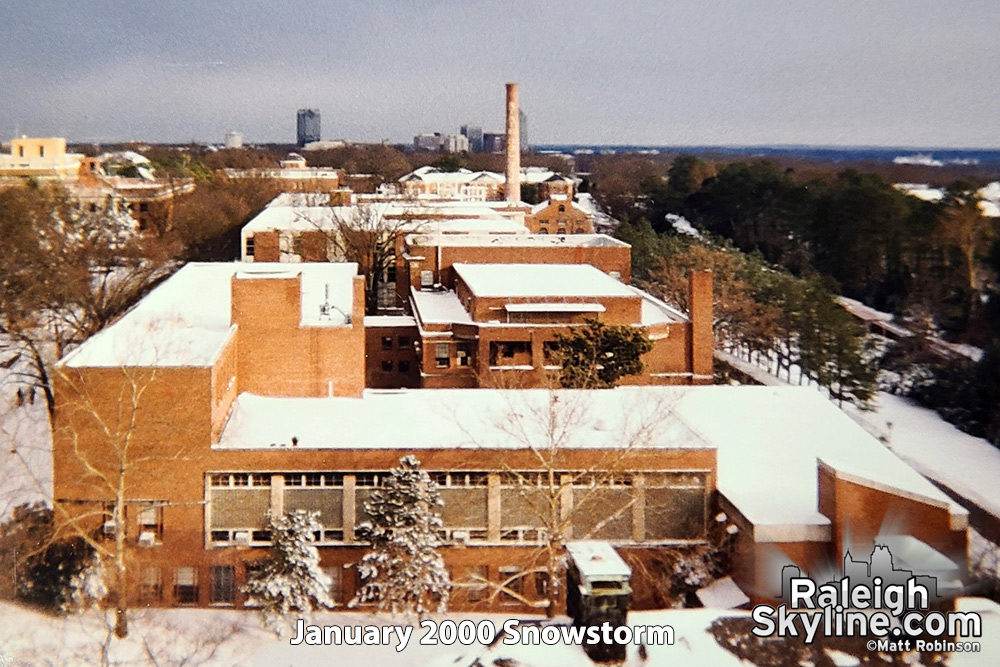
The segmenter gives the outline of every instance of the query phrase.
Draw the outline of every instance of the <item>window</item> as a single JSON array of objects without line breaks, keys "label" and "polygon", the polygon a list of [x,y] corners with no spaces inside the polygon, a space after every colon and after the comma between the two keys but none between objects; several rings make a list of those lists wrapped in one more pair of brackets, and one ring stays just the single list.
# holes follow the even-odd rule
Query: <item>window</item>
[{"label": "window", "polygon": [[91,203],[89,207],[91,213],[92,212],[97,212],[99,206],[95,203]]},{"label": "window", "polygon": [[386,282],[392,283],[396,281],[396,267],[394,264],[387,267],[386,272]]},{"label": "window", "polygon": [[255,249],[254,236],[250,236],[246,238],[245,245],[245,255],[249,257],[253,257]]},{"label": "window", "polygon": [[583,228],[579,227],[575,229],[575,233],[577,234],[581,234],[585,233],[585,230]]},{"label": "window", "polygon": [[488,589],[486,581],[488,580],[488,566],[484,565],[472,565],[467,570],[467,577],[470,581],[468,591],[468,600],[471,602],[481,601],[487,598]]},{"label": "window", "polygon": [[141,202],[139,205],[139,211],[142,212],[148,212],[149,210],[149,206],[147,202]]},{"label": "window", "polygon": [[448,368],[450,365],[450,346],[446,343],[437,343],[435,346],[435,364],[437,368]]},{"label": "window", "polygon": [[470,361],[473,349],[473,344],[464,342],[458,344],[458,349],[456,354],[458,366],[466,367],[470,365]]},{"label": "window", "polygon": [[561,213],[565,213],[565,205],[561,204],[558,207],[558,212]]},{"label": "window", "polygon": [[142,571],[142,576],[140,590],[140,597],[143,602],[159,602],[162,598],[162,570],[158,567],[147,567]]},{"label": "window", "polygon": [[543,344],[543,351],[544,363],[547,365],[558,365],[558,355],[559,345],[558,341],[545,341]]},{"label": "window", "polygon": [[196,604],[198,600],[197,573],[196,568],[190,567],[180,567],[176,569],[175,582],[175,599],[178,604]]},{"label": "window", "polygon": [[21,146],[19,146],[19,157],[23,158],[24,156],[24,149],[23,145]]},{"label": "window", "polygon": [[534,576],[535,586],[535,593],[537,597],[542,598],[546,597],[548,594],[548,590],[549,576],[547,572],[536,572]]},{"label": "window", "polygon": [[503,566],[499,568],[500,582],[505,590],[505,594],[502,600],[504,604],[521,604],[520,600],[514,597],[511,593],[521,596],[523,596],[523,590],[524,576],[518,576],[521,572],[521,568],[514,566]]},{"label": "window", "polygon": [[410,371],[410,365],[409,361],[399,361],[397,365],[399,375],[400,374],[408,374]]},{"label": "window", "polygon": [[381,346],[383,350],[393,350],[393,340],[391,336],[383,336],[381,339]]},{"label": "window", "polygon": [[434,275],[433,271],[429,270],[422,270],[420,276],[420,281],[421,288],[429,288],[433,286],[434,282]]},{"label": "window", "polygon": [[559,227],[557,231],[557,234],[563,235],[567,233],[566,228],[564,227]]},{"label": "window", "polygon": [[411,347],[411,341],[410,337],[405,335],[398,336],[398,345],[399,349],[406,349]]},{"label": "window", "polygon": [[382,372],[387,373],[391,373],[393,369],[393,362],[390,360],[383,360],[381,363],[381,368]]},{"label": "window", "polygon": [[154,541],[161,541],[163,536],[163,509],[162,505],[151,505],[140,508],[138,514],[138,521],[139,539],[143,541],[143,535],[147,534],[151,535]]},{"label": "window", "polygon": [[547,228],[543,227],[539,229],[539,234],[545,234],[547,235],[549,233]]},{"label": "window", "polygon": [[211,598],[210,602],[214,604],[233,604],[235,601],[235,566],[227,565],[213,566],[212,571],[212,581]]},{"label": "window", "polygon": [[341,603],[343,594],[342,589],[343,583],[342,579],[343,575],[343,568],[339,566],[323,568],[321,569],[329,578],[331,582],[329,593],[331,600],[335,603]]},{"label": "window", "polygon": [[44,157],[45,155],[45,150],[44,146],[39,146],[39,157]]}]

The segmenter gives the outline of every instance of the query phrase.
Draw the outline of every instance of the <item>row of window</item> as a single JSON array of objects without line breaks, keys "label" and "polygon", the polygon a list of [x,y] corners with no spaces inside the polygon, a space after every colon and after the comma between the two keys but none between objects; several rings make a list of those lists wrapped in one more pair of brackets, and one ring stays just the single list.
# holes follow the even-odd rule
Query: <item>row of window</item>
[{"label": "row of window", "polygon": [[[398,349],[402,350],[410,348],[412,345],[411,337],[407,335],[399,335],[397,341]],[[394,341],[392,336],[383,336],[381,339],[381,346],[382,350],[390,350],[394,349]]]},{"label": "row of window", "polygon": [[[232,565],[218,565],[209,567],[209,604],[232,605],[236,603],[236,568]],[[173,596],[176,605],[193,605],[199,603],[199,568],[185,566],[174,569]],[[464,577],[459,584],[465,591],[469,602],[485,601],[489,596],[489,568],[485,565],[472,565],[465,568]],[[149,603],[163,601],[164,586],[162,569],[158,567],[147,567],[143,570],[140,588],[141,601]],[[507,590],[519,596],[529,594],[528,577],[521,567],[510,565],[498,567],[499,583]],[[343,603],[343,566],[321,568],[330,580],[330,598],[337,603]],[[548,594],[548,574],[535,572],[531,583],[534,595],[541,598]],[[521,603],[516,597],[505,592],[500,598],[501,603],[512,604]],[[364,584],[355,568],[357,588]]]},{"label": "row of window", "polygon": [[[407,360],[400,360],[395,365],[398,373],[404,375],[409,374],[411,369],[410,362]],[[384,373],[392,373],[394,368],[394,363],[390,360],[383,360],[381,363],[381,371]]]},{"label": "row of window", "polygon": [[[602,486],[632,486],[635,474],[629,473],[599,473],[583,471],[561,471],[554,471],[556,484],[560,484],[564,478],[569,477],[573,486],[587,487]],[[341,472],[287,472],[273,474],[283,476],[285,487],[343,487],[345,474]],[[212,488],[265,488],[271,485],[271,473],[212,473],[210,477]],[[437,485],[443,487],[475,487],[488,485],[488,473],[484,471],[428,472]],[[704,485],[704,475],[700,473],[668,472],[644,473],[646,486],[699,487]],[[501,486],[547,486],[549,482],[548,471],[503,471],[499,473]],[[355,476],[355,487],[380,487],[390,472],[357,472]],[[140,525],[145,517],[162,517],[162,506],[152,505],[140,511]]]}]

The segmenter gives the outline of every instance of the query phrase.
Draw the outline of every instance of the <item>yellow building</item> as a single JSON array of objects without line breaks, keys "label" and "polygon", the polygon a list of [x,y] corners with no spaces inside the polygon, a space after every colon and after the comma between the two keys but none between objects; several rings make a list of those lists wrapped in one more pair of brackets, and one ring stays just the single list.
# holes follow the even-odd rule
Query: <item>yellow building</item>
[{"label": "yellow building", "polygon": [[11,154],[0,154],[0,178],[31,178],[57,180],[75,180],[84,155],[76,153],[67,153],[66,138],[52,137],[22,137],[11,140]]}]

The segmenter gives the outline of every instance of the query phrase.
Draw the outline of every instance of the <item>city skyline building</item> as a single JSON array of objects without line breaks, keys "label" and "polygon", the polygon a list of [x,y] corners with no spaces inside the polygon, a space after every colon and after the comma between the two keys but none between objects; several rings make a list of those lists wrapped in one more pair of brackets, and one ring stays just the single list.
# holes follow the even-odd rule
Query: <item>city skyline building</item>
[{"label": "city skyline building", "polygon": [[317,108],[305,108],[297,110],[297,145],[302,147],[309,143],[321,141],[321,123],[320,110]]}]

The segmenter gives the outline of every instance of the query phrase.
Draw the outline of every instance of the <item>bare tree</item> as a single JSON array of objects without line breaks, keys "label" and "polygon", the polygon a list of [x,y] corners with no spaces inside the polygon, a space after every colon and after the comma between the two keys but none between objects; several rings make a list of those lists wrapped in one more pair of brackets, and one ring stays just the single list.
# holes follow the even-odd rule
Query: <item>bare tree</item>
[{"label": "bare tree", "polygon": [[[636,454],[671,434],[677,422],[671,418],[676,395],[664,392],[647,393],[641,400],[631,400],[620,390],[568,390],[540,389],[519,391],[503,390],[506,409],[487,426],[461,426],[473,442],[479,443],[498,434],[527,452],[531,464],[524,466],[503,464],[501,479],[503,515],[517,514],[534,535],[537,546],[526,567],[496,583],[475,576],[467,585],[492,586],[492,601],[503,594],[554,617],[562,593],[560,584],[566,575],[565,545],[568,540],[616,537],[625,529],[625,539],[632,542],[631,520],[640,498],[633,488]],[[533,595],[523,584],[530,574],[543,579]],[[619,400],[607,403],[597,402],[597,395],[616,396]],[[676,431],[677,445],[689,435],[681,428]],[[611,404],[617,404],[617,409],[601,412]]]}]

